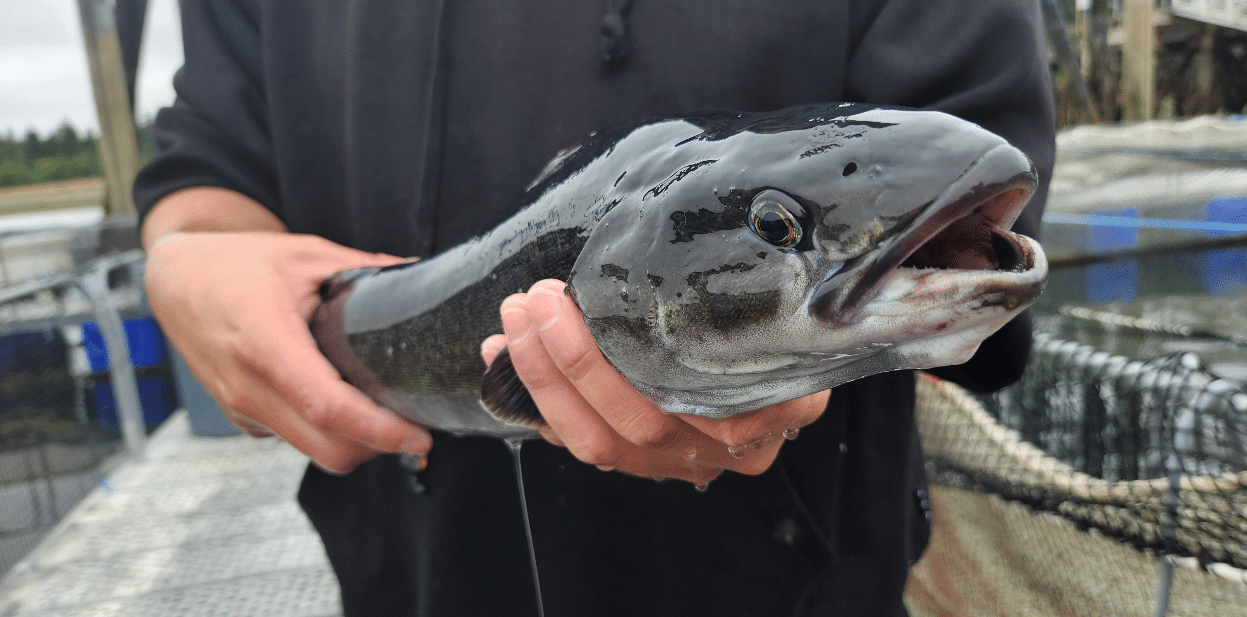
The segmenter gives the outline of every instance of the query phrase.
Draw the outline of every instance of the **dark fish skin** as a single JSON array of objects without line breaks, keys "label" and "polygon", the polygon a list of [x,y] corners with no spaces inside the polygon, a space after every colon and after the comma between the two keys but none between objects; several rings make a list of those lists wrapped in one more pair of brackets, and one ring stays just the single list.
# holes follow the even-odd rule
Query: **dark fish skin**
[{"label": "dark fish skin", "polygon": [[321,350],[346,379],[382,405],[419,424],[459,434],[530,436],[539,417],[522,402],[524,392],[503,393],[492,414],[480,405],[483,366],[479,343],[502,329],[497,309],[504,298],[548,277],[566,281],[603,353],[631,384],[667,411],[721,417],[818,391],[870,374],[904,368],[928,368],[967,360],[979,343],[1037,297],[1046,279],[1046,261],[1036,242],[1006,231],[1036,187],[1035,173],[1026,157],[993,133],[942,113],[852,104],[823,104],[759,114],[719,113],[649,120],[600,132],[581,145],[559,154],[523,195],[514,217],[472,240],[420,262],[342,272],[322,285],[323,304],[310,323]]}]

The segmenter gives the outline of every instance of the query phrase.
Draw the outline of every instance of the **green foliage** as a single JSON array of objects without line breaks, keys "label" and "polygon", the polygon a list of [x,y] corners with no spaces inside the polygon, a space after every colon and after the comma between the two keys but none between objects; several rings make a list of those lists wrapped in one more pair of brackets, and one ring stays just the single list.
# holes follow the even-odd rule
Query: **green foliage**
[{"label": "green foliage", "polygon": [[1074,24],[1076,13],[1076,0],[1058,0],[1057,5],[1067,26]]},{"label": "green foliage", "polygon": [[11,133],[0,137],[0,187],[6,187],[101,176],[102,172],[96,138],[89,134],[81,135],[69,123],[65,123],[45,139],[30,130],[19,142]]}]

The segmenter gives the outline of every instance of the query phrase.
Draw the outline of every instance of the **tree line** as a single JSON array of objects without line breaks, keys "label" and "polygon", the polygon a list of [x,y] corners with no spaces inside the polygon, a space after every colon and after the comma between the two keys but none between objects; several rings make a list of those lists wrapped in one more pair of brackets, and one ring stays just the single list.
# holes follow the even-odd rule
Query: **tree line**
[{"label": "tree line", "polygon": [[96,137],[88,133],[82,135],[67,121],[46,138],[42,138],[33,130],[27,132],[24,138],[18,139],[11,133],[0,137],[0,187],[10,187],[56,181],[103,176]]}]

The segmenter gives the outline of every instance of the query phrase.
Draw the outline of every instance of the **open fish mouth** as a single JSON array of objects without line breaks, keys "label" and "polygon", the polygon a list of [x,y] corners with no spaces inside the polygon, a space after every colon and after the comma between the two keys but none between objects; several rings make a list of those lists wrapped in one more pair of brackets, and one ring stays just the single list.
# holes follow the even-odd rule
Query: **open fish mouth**
[{"label": "open fish mouth", "polygon": [[926,208],[906,230],[891,239],[861,263],[853,264],[822,284],[811,303],[811,313],[827,326],[842,326],[857,322],[886,302],[904,301],[910,308],[943,306],[975,299],[1012,311],[1033,301],[1041,292],[1047,276],[1047,262],[1037,241],[1008,230],[1021,213],[1038,185],[1037,175],[1031,163],[1012,147],[1002,146],[988,152]]},{"label": "open fish mouth", "polygon": [[966,195],[900,239],[887,255],[876,263],[888,271],[895,267],[919,269],[972,270],[1023,273],[1036,269],[1037,256],[1034,243],[1024,236],[1009,231],[1007,227],[1016,219],[1034,191],[1034,176],[1022,173],[1008,182],[997,185],[990,185]]}]

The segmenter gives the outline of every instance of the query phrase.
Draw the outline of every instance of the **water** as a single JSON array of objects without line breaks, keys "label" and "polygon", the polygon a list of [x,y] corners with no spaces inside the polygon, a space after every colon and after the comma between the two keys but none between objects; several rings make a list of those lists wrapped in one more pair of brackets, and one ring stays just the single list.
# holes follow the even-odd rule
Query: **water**
[{"label": "water", "polygon": [[521,451],[523,440],[519,438],[509,438],[504,440],[511,452],[514,464],[521,509],[528,547],[528,551],[539,617],[544,617],[543,599],[534,544],[526,498],[523,477]]},{"label": "water", "polygon": [[[1247,348],[1226,340],[1240,340],[1247,335],[1247,246],[1222,249],[1147,255],[1051,271],[1048,287],[1035,305],[1039,317],[1038,329],[1068,340],[1075,340],[1136,359],[1148,359],[1185,351],[1194,352],[1217,376],[1242,381],[1247,374]],[[1108,326],[1071,316],[1069,307],[1080,307],[1152,321],[1170,327],[1182,327],[1211,333],[1218,338],[1143,333],[1126,328]]]}]

